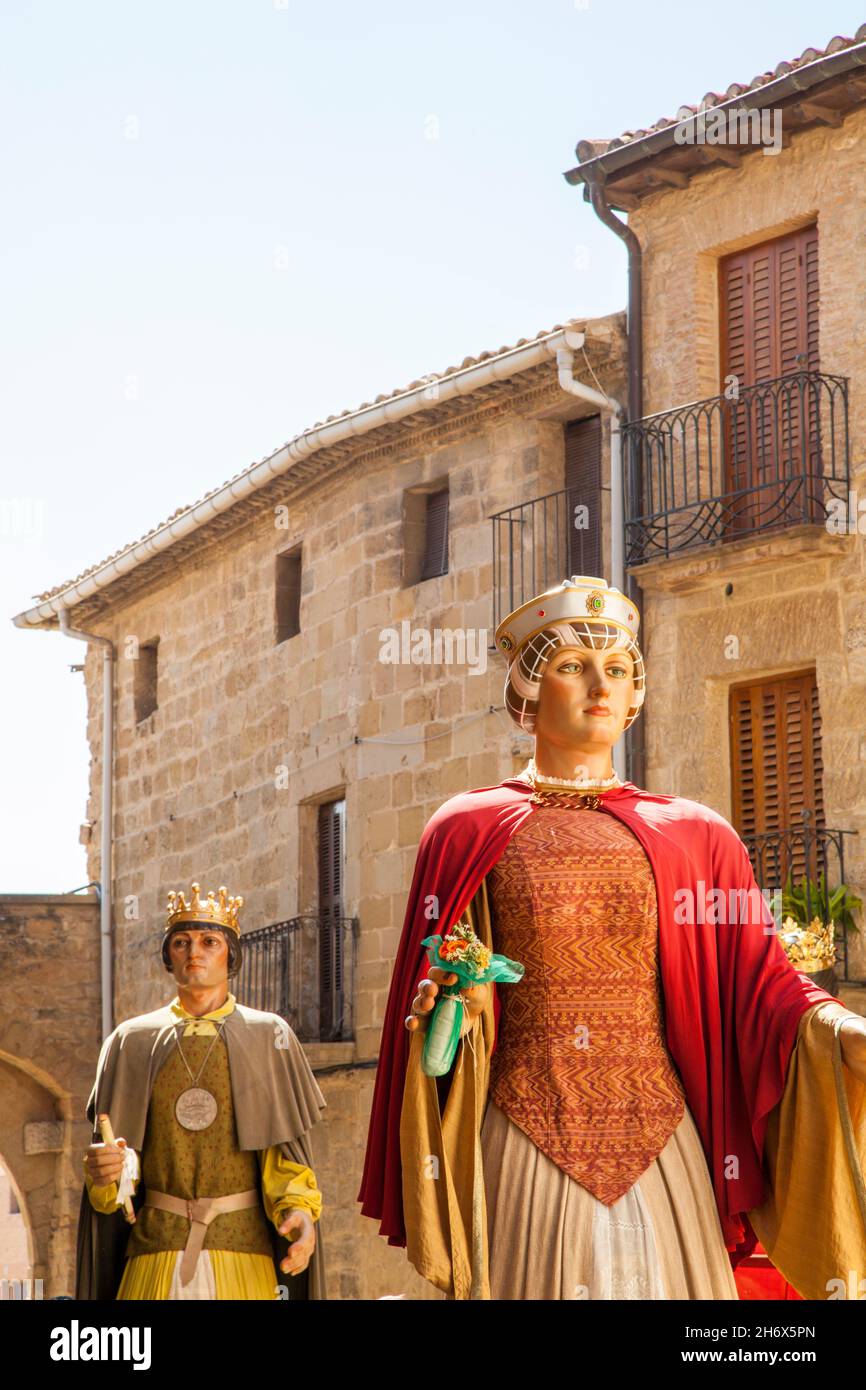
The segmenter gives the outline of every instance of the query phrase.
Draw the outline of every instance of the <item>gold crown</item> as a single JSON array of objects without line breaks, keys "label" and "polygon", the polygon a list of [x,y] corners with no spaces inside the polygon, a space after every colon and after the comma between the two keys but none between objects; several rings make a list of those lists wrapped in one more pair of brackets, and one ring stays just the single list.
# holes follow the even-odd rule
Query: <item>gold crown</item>
[{"label": "gold crown", "polygon": [[789,959],[797,970],[813,974],[833,966],[836,958],[835,937],[835,925],[833,921],[825,924],[815,916],[808,927],[801,926],[790,916],[784,920],[780,934],[783,946]]},{"label": "gold crown", "polygon": [[211,924],[227,927],[240,936],[238,913],[244,902],[243,896],[229,897],[225,886],[220,886],[218,903],[212,889],[203,903],[200,897],[200,884],[192,882],[190,903],[186,902],[183,891],[177,893],[173,890],[168,893],[167,920],[165,931],[169,931],[179,923],[194,923]]}]

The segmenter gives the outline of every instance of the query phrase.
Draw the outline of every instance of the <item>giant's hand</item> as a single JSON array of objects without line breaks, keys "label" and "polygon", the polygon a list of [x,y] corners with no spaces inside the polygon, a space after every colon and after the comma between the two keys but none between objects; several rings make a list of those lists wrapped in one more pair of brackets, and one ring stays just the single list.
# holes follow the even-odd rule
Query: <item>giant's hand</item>
[{"label": "giant's hand", "polygon": [[866,1018],[853,1016],[844,1020],[839,1029],[839,1037],[843,1061],[860,1081],[866,1084]]},{"label": "giant's hand", "polygon": [[314,1222],[308,1211],[301,1209],[292,1209],[278,1228],[280,1234],[290,1237],[292,1232],[296,1230],[300,1233],[292,1243],[287,1255],[280,1263],[280,1270],[294,1275],[303,1271],[307,1266],[316,1246],[316,1234]]},{"label": "giant's hand", "polygon": [[[431,967],[428,976],[419,982],[418,992],[412,1002],[412,1013],[403,1021],[408,1031],[415,1031],[420,1027],[426,1027],[427,1020],[435,1005],[438,992],[441,985],[452,985],[457,982],[457,975],[437,967]],[[467,1013],[473,1019],[483,1010],[487,1002],[489,988],[488,984],[481,984],[461,991]]]},{"label": "giant's hand", "polygon": [[123,1138],[119,1138],[114,1144],[96,1143],[90,1145],[85,1154],[85,1160],[88,1172],[96,1186],[106,1186],[119,1181],[124,1162],[124,1153],[128,1142]]}]

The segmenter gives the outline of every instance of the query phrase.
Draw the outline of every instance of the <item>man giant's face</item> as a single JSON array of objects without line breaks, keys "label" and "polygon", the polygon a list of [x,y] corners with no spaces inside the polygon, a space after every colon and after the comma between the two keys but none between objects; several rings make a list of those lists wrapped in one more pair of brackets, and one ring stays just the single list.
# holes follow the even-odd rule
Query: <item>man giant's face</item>
[{"label": "man giant's face", "polygon": [[622,733],[635,693],[633,658],[620,647],[598,650],[576,645],[558,649],[547,665],[540,685],[535,733],[553,744],[567,748],[612,746]]},{"label": "man giant's face", "polygon": [[228,981],[228,942],[223,932],[208,928],[185,927],[176,930],[169,936],[168,951],[173,975],[178,984],[188,987],[212,987]]}]

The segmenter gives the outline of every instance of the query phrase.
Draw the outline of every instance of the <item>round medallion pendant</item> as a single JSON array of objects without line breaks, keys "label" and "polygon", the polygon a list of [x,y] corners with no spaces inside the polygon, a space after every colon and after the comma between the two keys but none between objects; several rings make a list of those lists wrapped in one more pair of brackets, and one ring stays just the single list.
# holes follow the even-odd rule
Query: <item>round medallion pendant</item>
[{"label": "round medallion pendant", "polygon": [[199,1131],[208,1128],[216,1117],[218,1108],[217,1102],[213,1094],[201,1087],[193,1087],[187,1089],[178,1096],[175,1107],[176,1118],[183,1127],[192,1131]]}]

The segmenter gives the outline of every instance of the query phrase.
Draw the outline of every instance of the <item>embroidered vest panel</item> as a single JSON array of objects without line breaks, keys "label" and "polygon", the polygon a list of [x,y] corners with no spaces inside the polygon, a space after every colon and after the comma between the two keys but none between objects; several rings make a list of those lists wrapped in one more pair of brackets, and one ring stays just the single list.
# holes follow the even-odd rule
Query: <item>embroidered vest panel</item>
[{"label": "embroidered vest panel", "polygon": [[555,1164],[608,1206],[625,1193],[657,1157],[685,1113],[683,1085],[666,1045],[658,961],[657,898],[651,865],[635,835],[609,813],[571,806],[541,805],[517,830],[488,877],[494,950],[524,964],[526,974],[519,984],[500,986],[501,1010],[497,1043],[491,1061],[490,1096]]},{"label": "embroidered vest panel", "polygon": [[[141,1157],[143,1186],[184,1198],[227,1195],[259,1186],[260,1167],[257,1152],[239,1150],[233,1107],[228,1056],[223,1039],[205,1035],[181,1037],[181,1045],[194,1077],[204,1062],[209,1046],[214,1046],[198,1084],[213,1093],[218,1105],[217,1115],[207,1130],[191,1131],[181,1126],[175,1115],[175,1100],[193,1083],[176,1048],[159,1070],[152,1091]],[[272,1245],[263,1205],[216,1216],[208,1227],[203,1248],[272,1255]],[[185,1216],[143,1206],[131,1230],[125,1256],[184,1249],[190,1226]]]}]

